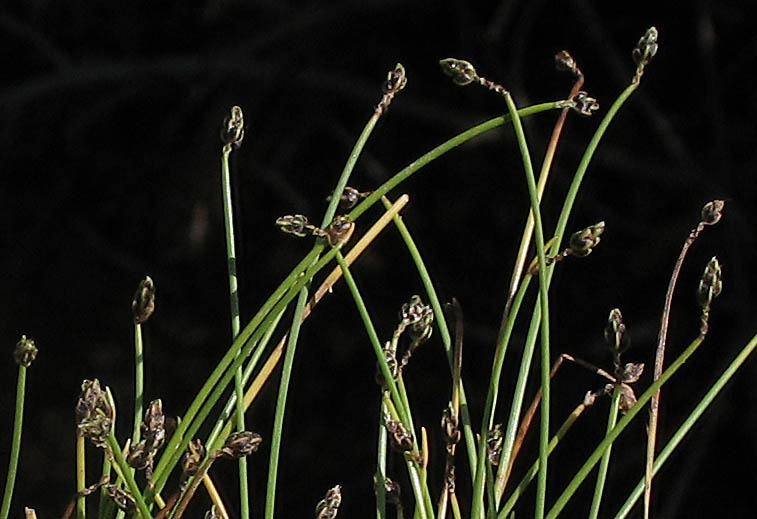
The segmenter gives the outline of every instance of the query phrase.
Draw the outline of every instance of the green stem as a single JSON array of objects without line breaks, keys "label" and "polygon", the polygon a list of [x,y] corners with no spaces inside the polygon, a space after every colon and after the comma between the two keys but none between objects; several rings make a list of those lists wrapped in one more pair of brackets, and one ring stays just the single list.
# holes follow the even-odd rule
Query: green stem
[{"label": "green stem", "polygon": [[383,424],[384,417],[386,410],[382,400],[380,408],[380,415],[378,421],[377,460],[377,466],[374,484],[376,497],[376,515],[377,519],[386,519],[386,485],[385,487],[386,475],[387,443],[387,433],[386,428]]},{"label": "green stem", "polygon": [[[107,519],[113,515],[114,507],[113,501],[109,497],[105,488],[101,487],[99,492],[98,515],[98,519]],[[110,476],[111,470],[111,462],[108,456],[103,456],[103,460],[101,472],[101,480],[105,475]]]},{"label": "green stem", "polygon": [[8,470],[2,505],[0,509],[0,519],[7,519],[13,495],[20,451],[21,439],[23,424],[23,415],[25,395],[26,367],[19,365],[17,382],[16,401],[15,413]]},{"label": "green stem", "polygon": [[[539,460],[537,459],[526,473],[518,485],[513,491],[509,498],[503,506],[498,515],[498,519],[505,519],[517,502],[520,496],[524,494],[526,489],[536,476],[539,469]],[[580,403],[568,417],[556,433],[550,442],[549,447],[549,453],[551,454],[558,444],[564,437],[583,412],[586,406]]]},{"label": "green stem", "polygon": [[[553,256],[559,252],[567,224],[579,189],[592,158],[604,134],[620,108],[638,86],[638,84],[631,84],[619,95],[603,118],[588,145],[577,168],[563,204],[554,234],[555,240],[548,254]],[[525,350],[533,349],[536,338],[535,330],[540,326],[541,312],[540,304],[536,305],[533,313],[528,337],[526,341]],[[517,423],[524,394],[519,399],[514,397],[511,406],[511,411],[517,407],[518,411],[515,417]],[[554,273],[555,263],[547,268],[547,285],[549,286]],[[495,488],[495,496],[504,493],[504,477]],[[511,435],[514,441],[515,427],[510,434],[506,435],[505,443]],[[503,456],[509,456],[510,452],[503,448]],[[521,381],[525,385],[525,378]]]},{"label": "green stem", "polygon": [[[757,346],[757,335],[755,335],[741,351],[702,398],[694,409],[670,439],[654,461],[653,476],[660,469],[690,430],[733,376],[740,368]],[[630,512],[635,503],[639,500],[643,493],[645,481],[645,477],[642,477],[616,515],[614,519],[624,519]]]},{"label": "green stem", "polygon": [[539,269],[539,299],[541,311],[541,379],[542,393],[539,448],[540,466],[537,487],[535,514],[536,519],[543,519],[546,497],[547,470],[549,435],[550,385],[550,370],[551,364],[549,342],[549,316],[548,287],[546,265],[545,242],[539,206],[539,196],[537,192],[536,182],[530,157],[521,122],[511,95],[507,92],[505,99],[512,118],[526,175],[530,200],[535,226],[535,240]]},{"label": "green stem", "polygon": [[[240,330],[240,318],[235,245],[235,238],[233,220],[233,211],[229,162],[229,158],[232,148],[231,143],[223,146],[221,162],[222,185],[228,274],[232,340],[238,335]],[[239,457],[238,462],[240,493],[240,519],[249,519],[249,495],[246,457]],[[243,370],[240,364],[235,373],[234,393],[236,397],[236,423],[238,431],[245,431],[245,423],[243,397],[244,393],[243,384]]]},{"label": "green stem", "polygon": [[572,479],[546,516],[547,519],[556,519],[562,510],[591,471],[601,458],[606,450],[617,438],[662,385],[670,379],[675,373],[697,349],[702,342],[703,337],[699,335],[662,374],[658,380],[652,383],[638,399],[637,403],[619,420],[617,424],[604,438]]},{"label": "green stem", "polygon": [[[184,437],[206,399],[224,374],[236,355],[245,345],[253,333],[287,292],[300,278],[301,273],[319,256],[325,245],[321,241],[300,261],[242,330],[199,391],[183,416],[183,420],[168,443],[156,466],[154,477],[156,483],[154,489],[147,492],[146,498],[150,503],[154,495],[161,490],[190,440]],[[467,130],[436,147],[422,156],[389,179],[354,209],[348,216],[354,221],[387,193],[427,164],[465,142],[485,132],[509,122],[511,118],[507,115],[492,119]],[[566,101],[557,101],[531,106],[518,111],[521,117],[533,115],[547,110],[564,108]]]},{"label": "green stem", "polygon": [[336,253],[336,260],[342,269],[345,282],[353,297],[354,301],[362,320],[377,359],[379,367],[391,396],[391,400],[397,410],[398,416],[403,425],[407,428],[410,422],[409,418],[403,404],[404,401],[402,397],[384,356],[382,347],[380,341],[373,325],[362,297],[348,266],[341,253],[335,249]]},{"label": "green stem", "polygon": [[[436,159],[460,145],[486,132],[510,122],[512,116],[504,115],[481,123],[453,137],[424,154],[394,175],[375,190],[349,213],[349,217],[354,221],[390,191],[417,171]],[[518,110],[518,116],[525,117],[549,110],[563,108],[567,102],[563,100],[538,104]]]},{"label": "green stem", "polygon": [[[229,398],[224,409],[207,439],[206,444],[206,451],[213,451],[221,448],[226,439],[231,433],[233,425],[229,418],[236,408],[236,395],[232,393]],[[254,352],[251,356],[250,360],[244,370],[242,384],[246,386],[255,368],[278,324],[284,312],[280,312],[276,317],[271,325],[267,329],[265,334],[262,339],[258,342],[254,348]]]},{"label": "green stem", "polygon": [[275,412],[271,442],[265,512],[266,519],[273,519],[274,514],[278,466],[285,410],[295,351],[302,322],[303,310],[308,298],[308,290],[304,286],[299,292],[299,297],[289,332]]},{"label": "green stem", "polygon": [[[500,500],[509,476],[510,467],[513,463],[513,450],[515,442],[530,369],[535,345],[539,321],[532,319],[521,357],[521,362],[513,396],[511,402],[509,415],[500,458],[500,467],[506,467],[498,470],[497,479],[495,483],[495,500]],[[509,312],[503,335],[497,348],[489,390],[492,395],[492,402],[485,407],[489,414],[490,428],[494,425],[494,409],[496,404],[504,358],[512,333],[515,321],[531,280],[532,276],[527,273],[520,284],[512,305]]]},{"label": "green stem", "polygon": [[142,519],[151,519],[151,515],[136,482],[132,472],[127,464],[117,440],[112,429],[107,439],[107,448],[113,457],[116,464],[119,469],[120,474],[125,480],[129,493],[135,500],[139,514],[142,516]]},{"label": "green stem", "polygon": [[[86,439],[80,434],[76,434],[76,484],[77,494],[86,488],[86,451],[85,446]],[[77,519],[84,519],[86,516],[86,505],[85,496],[77,496],[76,513]]]},{"label": "green stem", "polygon": [[[611,455],[612,444],[610,444],[602,457],[599,469],[592,502],[589,515],[589,519],[597,519],[599,515],[599,511],[600,507]],[[613,391],[607,425],[606,434],[609,434],[616,425],[619,408],[621,393],[620,385],[616,385]]]},{"label": "green stem", "polygon": [[[434,313],[434,318],[440,333],[450,369],[454,376],[454,355],[451,337],[441,305],[432,281],[421,255],[414,241],[401,216],[396,215],[393,220],[415,264]],[[459,394],[463,428],[471,475],[472,480],[476,470],[476,447],[470,414],[463,384],[462,378],[459,383]],[[383,199],[384,204],[387,208],[391,206],[388,200]]]},{"label": "green stem", "polygon": [[142,331],[141,324],[135,322],[134,327],[135,363],[135,378],[134,417],[132,437],[132,445],[136,445],[140,440],[141,434],[140,426],[142,421],[144,396],[144,357]]}]

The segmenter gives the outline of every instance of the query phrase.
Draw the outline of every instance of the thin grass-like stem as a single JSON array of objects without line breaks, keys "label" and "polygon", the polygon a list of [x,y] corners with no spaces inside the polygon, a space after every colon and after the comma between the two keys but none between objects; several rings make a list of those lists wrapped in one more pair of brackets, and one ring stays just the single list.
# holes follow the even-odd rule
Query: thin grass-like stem
[{"label": "thin grass-like stem", "polygon": [[76,488],[77,492],[76,507],[76,515],[77,519],[85,519],[86,515],[86,505],[85,496],[80,494],[86,487],[86,438],[80,434],[77,433],[76,438]]},{"label": "thin grass-like stem", "polygon": [[151,515],[143,497],[138,487],[133,474],[124,457],[113,430],[112,429],[107,437],[107,447],[108,451],[112,456],[118,473],[124,480],[130,495],[134,498],[137,508],[138,513],[142,516],[142,519],[151,519]]},{"label": "thin grass-like stem", "polygon": [[657,380],[652,383],[638,399],[635,405],[631,407],[599,444],[575,475],[558,498],[546,516],[547,519],[556,519],[573,495],[602,457],[607,449],[651,399],[657,390],[668,381],[698,348],[703,340],[703,336],[698,336],[670,365]]},{"label": "thin grass-like stem", "polygon": [[[292,270],[241,331],[201,388],[183,416],[183,420],[166,446],[158,462],[154,473],[155,487],[147,492],[146,501],[151,502],[164,485],[189,441],[186,434],[206,400],[221,379],[238,352],[242,349],[253,334],[294,284],[302,282],[301,274],[325,248],[324,242],[319,242],[313,248]],[[349,213],[349,218],[354,221],[377,202],[380,198],[427,164],[467,141],[485,132],[509,122],[510,116],[502,116],[487,121],[465,131],[434,148],[403,169],[388,180]],[[519,110],[519,116],[525,117],[549,110],[563,108],[567,101],[555,101],[536,105]]]},{"label": "thin grass-like stem", "polygon": [[383,424],[383,418],[387,412],[382,400],[378,422],[377,445],[377,466],[374,480],[376,500],[376,515],[377,519],[386,519],[386,476],[387,446],[387,439],[388,435],[385,427]]},{"label": "thin grass-like stem", "polygon": [[[537,459],[528,470],[503,506],[498,515],[498,519],[505,519],[516,504],[519,498],[524,494],[526,489],[536,476],[539,468],[539,460]],[[549,454],[553,451],[587,407],[583,402],[577,406],[560,427],[550,442],[549,447]]]},{"label": "thin grass-like stem", "polygon": [[[394,222],[415,264],[427,295],[434,314],[435,321],[439,330],[450,368],[454,378],[456,362],[451,337],[444,313],[434,286],[422,257],[414,241],[401,216],[395,215]],[[472,480],[476,470],[476,445],[466,396],[462,380],[459,378],[458,393],[463,429],[471,474]],[[383,202],[385,206],[389,207],[390,202],[384,197]]]},{"label": "thin grass-like stem", "polygon": [[[757,346],[757,335],[755,335],[745,346],[706,393],[670,439],[654,461],[653,474],[657,473],[680,443],[711,404],[720,392],[733,376],[741,367]],[[642,477],[627,499],[616,514],[614,519],[623,519],[628,516],[632,508],[639,501],[645,486],[645,477]]]},{"label": "thin grass-like stem", "polygon": [[[221,178],[224,213],[226,247],[229,289],[232,340],[240,333],[240,318],[235,237],[233,218],[233,209],[229,163],[229,156],[233,146],[227,143],[223,146],[221,160]],[[240,499],[240,519],[249,519],[249,494],[247,468],[247,460],[245,456],[238,458],[238,464]],[[240,364],[235,373],[234,392],[236,399],[236,425],[238,431],[245,431],[245,420],[243,402],[243,369]]]},{"label": "thin grass-like stem", "polygon": [[265,515],[266,519],[273,519],[274,517],[277,478],[284,419],[289,386],[297,343],[302,322],[302,313],[308,297],[307,287],[302,287],[299,293],[298,304],[296,305],[286,349],[276,405],[271,441],[266,498]]},{"label": "thin grass-like stem", "polygon": [[[603,454],[599,468],[589,515],[589,519],[597,519],[598,517],[611,456],[612,442]],[[608,434],[616,426],[620,404],[621,390],[619,384],[616,384],[612,394],[611,402],[606,431]]]},{"label": "thin grass-like stem", "polygon": [[539,269],[539,300],[541,311],[541,325],[540,329],[541,345],[541,383],[542,395],[540,429],[539,446],[540,466],[538,479],[535,512],[535,519],[543,519],[546,497],[547,470],[549,435],[550,384],[550,368],[551,364],[550,355],[548,284],[547,280],[545,242],[539,206],[539,199],[533,170],[523,128],[511,95],[507,93],[505,98],[517,138],[526,175],[531,206],[534,219],[535,240]]},{"label": "thin grass-like stem", "polygon": [[18,370],[16,394],[15,411],[8,468],[2,504],[0,508],[0,519],[8,519],[9,512],[14,490],[19,458],[23,425],[26,377],[27,368],[23,365],[19,365]]}]

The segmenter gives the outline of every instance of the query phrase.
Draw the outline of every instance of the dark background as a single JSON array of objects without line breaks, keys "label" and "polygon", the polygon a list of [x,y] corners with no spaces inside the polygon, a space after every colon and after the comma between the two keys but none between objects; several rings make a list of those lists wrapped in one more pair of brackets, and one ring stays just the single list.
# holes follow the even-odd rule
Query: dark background
[{"label": "dark background", "polygon": [[[247,130],[242,148],[232,156],[242,313],[249,318],[311,244],[277,232],[272,222],[282,214],[303,213],[317,221],[353,144],[380,97],[380,83],[398,60],[407,68],[408,85],[378,125],[350,182],[367,191],[431,148],[464,129],[504,112],[502,99],[478,87],[456,88],[438,71],[438,59],[453,56],[471,60],[481,74],[506,85],[520,106],[565,97],[572,80],[554,71],[553,53],[568,48],[586,73],[586,89],[604,109],[590,119],[569,116],[542,211],[548,229],[552,229],[576,165],[601,116],[634,74],[630,51],[650,24],[660,29],[660,49],[640,88],[617,116],[590,167],[568,228],[572,231],[603,219],[608,228],[593,256],[560,265],[552,287],[552,350],[569,352],[606,367],[611,363],[600,336],[610,308],[621,307],[634,342],[625,359],[649,364],[639,388],[648,386],[663,297],[675,259],[704,202],[727,197],[726,218],[696,242],[680,277],[669,337],[669,360],[696,336],[699,321],[693,292],[706,261],[716,253],[723,266],[725,289],[712,311],[711,337],[662,395],[661,446],[754,331],[755,183],[754,73],[757,38],[740,2],[640,3],[513,1],[466,6],[464,2],[341,2],[325,3],[209,1],[194,9],[181,2],[132,2],[115,9],[100,2],[6,1],[0,9],[3,78],[0,93],[0,288],[0,336],[9,353],[22,332],[36,339],[41,352],[29,373],[23,452],[12,514],[18,518],[24,505],[37,507],[40,519],[59,516],[74,491],[74,432],[72,410],[82,379],[96,377],[111,386],[120,405],[119,434],[129,431],[133,356],[130,300],[139,280],[148,273],[158,285],[157,311],[146,326],[147,398],[162,397],[167,414],[181,414],[229,343],[226,270],[219,176],[219,126],[231,104],[243,107]],[[466,314],[464,377],[476,424],[515,250],[528,207],[525,181],[511,130],[487,133],[424,169],[395,191],[411,195],[405,219],[421,248],[443,299],[458,297]],[[307,517],[328,487],[343,484],[343,516],[371,513],[378,392],[373,382],[374,356],[347,291],[340,285],[302,329],[284,436],[277,511],[280,517]],[[750,478],[737,474],[755,464],[755,364],[749,361],[656,479],[656,517],[753,514]],[[400,304],[422,289],[404,247],[392,231],[381,237],[354,269],[382,338],[391,336]],[[437,334],[415,357],[407,381],[419,422],[431,428],[434,471],[443,464],[436,424],[449,395],[447,370]],[[605,429],[606,399],[588,412],[550,463],[550,495],[554,500]],[[613,514],[643,472],[643,419],[615,447],[603,514]],[[553,384],[553,427],[602,379],[569,365]],[[539,165],[556,112],[526,120],[532,154]],[[2,428],[11,430],[15,364],[0,364]],[[271,383],[248,418],[269,441],[275,386]],[[268,452],[264,448],[252,461],[254,512],[262,510]],[[585,515],[593,485],[587,481],[565,513]],[[237,516],[233,478],[222,485],[233,515]],[[515,366],[506,369],[503,400],[511,393]],[[522,318],[510,351],[516,353],[526,328]],[[11,434],[0,434],[0,452],[7,453]],[[530,496],[518,510],[518,516],[532,514]],[[358,223],[361,230],[379,214],[376,209]],[[535,445],[529,444],[521,462],[533,459]],[[233,468],[216,467],[221,482]],[[196,517],[208,504],[200,494]]]}]

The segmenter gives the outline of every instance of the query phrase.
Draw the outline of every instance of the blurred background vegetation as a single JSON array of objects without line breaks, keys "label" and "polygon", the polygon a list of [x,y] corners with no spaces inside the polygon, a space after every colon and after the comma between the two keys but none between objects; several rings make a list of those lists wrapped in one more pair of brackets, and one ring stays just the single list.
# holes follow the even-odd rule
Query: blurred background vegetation
[{"label": "blurred background vegetation", "polygon": [[[480,88],[455,88],[438,70],[438,59],[452,56],[470,60],[483,75],[510,88],[519,106],[565,97],[572,80],[553,69],[554,53],[569,49],[586,75],[585,89],[606,109],[633,76],[630,51],[650,24],[660,29],[660,49],[639,90],[614,121],[589,171],[569,230],[605,220],[608,228],[593,256],[560,265],[553,284],[552,347],[606,366],[611,362],[601,339],[608,310],[620,306],[634,342],[626,360],[651,364],[664,293],[675,258],[703,203],[714,198],[728,198],[725,220],[698,240],[683,271],[673,309],[668,351],[671,356],[697,334],[696,283],[707,260],[716,253],[724,266],[724,294],[715,303],[707,345],[663,394],[660,434],[663,442],[730,359],[757,329],[754,267],[757,239],[754,69],[757,62],[757,37],[740,1],[697,1],[681,6],[659,2],[606,3],[587,0],[478,2],[368,1],[309,2],[209,0],[194,8],[183,2],[130,2],[115,7],[105,2],[4,1],[0,9],[3,73],[0,85],[0,336],[8,354],[0,366],[0,426],[10,431],[15,369],[10,353],[22,332],[36,339],[41,353],[29,373],[26,427],[14,510],[35,506],[41,519],[59,516],[74,491],[74,404],[82,379],[96,377],[112,387],[121,409],[119,428],[129,430],[133,359],[130,302],[139,280],[149,273],[157,285],[157,311],[146,327],[147,399],[162,397],[167,414],[180,415],[230,341],[219,171],[219,127],[230,105],[241,105],[248,126],[242,148],[233,155],[242,317],[251,315],[310,245],[275,230],[275,218],[299,212],[317,220],[353,143],[380,98],[380,83],[398,60],[406,67],[408,83],[374,133],[350,184],[367,191],[441,141],[506,109],[501,98]],[[487,371],[529,198],[512,132],[501,129],[468,144],[421,171],[401,189],[412,197],[405,214],[444,298],[458,297],[466,315],[465,373],[469,399],[482,405]],[[343,515],[365,513],[371,506],[378,396],[372,353],[348,293],[338,287],[303,328],[283,445],[278,511],[281,517],[307,517],[329,486],[343,484]],[[757,404],[752,361],[657,478],[657,517],[744,515],[753,510],[752,495],[734,471],[753,462]],[[354,268],[383,337],[391,335],[400,305],[422,289],[397,235],[388,231]],[[414,358],[409,372],[411,399],[436,442],[440,412],[448,398],[447,368],[436,336]],[[546,227],[553,228],[564,192],[601,114],[590,119],[569,116],[544,204]],[[604,429],[603,400],[557,453],[549,481],[554,493],[562,487]],[[640,422],[618,445],[608,487],[608,504],[621,500],[643,471],[644,427]],[[554,382],[555,424],[601,379],[570,366]],[[525,121],[536,163],[540,162],[556,113]],[[266,438],[275,390],[271,384],[247,421]],[[254,509],[262,502],[268,454],[263,450],[251,463]],[[577,498],[566,513],[584,513],[588,507]],[[10,436],[0,433],[0,452],[7,453]],[[237,488],[229,481],[224,494],[233,497]],[[444,465],[437,441],[436,467]]]}]

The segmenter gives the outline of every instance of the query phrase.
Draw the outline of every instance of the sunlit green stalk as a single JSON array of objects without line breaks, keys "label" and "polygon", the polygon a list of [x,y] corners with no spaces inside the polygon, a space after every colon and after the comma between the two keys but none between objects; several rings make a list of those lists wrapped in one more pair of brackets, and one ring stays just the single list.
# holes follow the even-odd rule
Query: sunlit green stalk
[{"label": "sunlit green stalk", "polygon": [[[757,346],[757,334],[746,345],[702,398],[692,412],[684,421],[655,459],[652,474],[656,474],[698,420],[733,376],[740,368]],[[639,500],[644,490],[645,477],[642,477],[616,515],[614,519],[624,519],[630,512],[635,503]]]},{"label": "sunlit green stalk", "polygon": [[380,408],[380,415],[377,421],[378,425],[377,446],[377,468],[374,482],[376,498],[376,515],[377,519],[386,519],[386,472],[387,450],[387,432],[383,422],[386,411],[382,400]]},{"label": "sunlit green stalk", "polygon": [[697,349],[703,341],[703,337],[699,335],[662,374],[658,380],[652,383],[638,399],[637,403],[619,420],[617,424],[604,438],[582,466],[564,490],[546,516],[547,519],[556,519],[562,510],[588,475],[604,454],[607,449],[642,409],[660,387],[672,377],[675,373]]},{"label": "sunlit green stalk", "polygon": [[124,478],[129,492],[134,499],[139,513],[143,519],[149,519],[152,517],[148,509],[136,482],[133,474],[124,457],[113,431],[112,429],[107,438],[107,447],[112,455],[119,470],[119,475]]},{"label": "sunlit green stalk", "polygon": [[546,496],[547,470],[549,435],[550,384],[550,370],[551,364],[549,342],[549,316],[548,287],[546,267],[545,241],[539,206],[539,201],[533,169],[522,125],[511,95],[507,92],[505,99],[513,121],[513,125],[517,138],[525,171],[532,211],[534,218],[535,242],[539,268],[539,300],[541,311],[541,386],[542,392],[539,449],[540,465],[537,487],[535,514],[536,519],[543,519]]},{"label": "sunlit green stalk", "polygon": [[[80,434],[76,434],[76,485],[77,493],[79,493],[86,488],[86,451],[85,447],[86,439]],[[85,497],[81,495],[77,497],[76,508],[76,513],[77,519],[84,519],[86,516],[86,506]]]},{"label": "sunlit green stalk", "polygon": [[[183,420],[166,446],[157,464],[154,476],[156,484],[154,489],[147,492],[146,501],[151,502],[153,496],[163,488],[171,471],[178,461],[189,440],[185,435],[208,396],[222,377],[237,354],[279,301],[298,280],[300,275],[324,249],[324,243],[318,243],[294,268],[243,329],[208,378],[183,416]],[[389,179],[354,209],[349,215],[353,221],[377,202],[380,198],[427,164],[467,141],[485,132],[509,122],[511,117],[505,115],[487,121],[467,130],[443,143],[423,155]],[[521,109],[518,113],[522,117],[533,115],[545,111],[565,107],[566,101],[554,101]]]},{"label": "sunlit green stalk", "polygon": [[[506,519],[520,497],[524,494],[526,489],[536,476],[539,468],[539,460],[537,459],[528,470],[501,509],[498,515],[498,519]],[[568,417],[558,430],[552,439],[549,444],[549,453],[551,454],[558,444],[570,429],[583,412],[586,406],[580,403]]]},{"label": "sunlit green stalk", "polygon": [[273,519],[274,515],[277,477],[280,451],[283,429],[283,424],[289,386],[296,347],[302,322],[303,309],[308,297],[308,290],[304,286],[299,293],[299,297],[289,332],[276,406],[271,442],[265,512],[266,519]]},{"label": "sunlit green stalk", "polygon": [[[396,215],[393,220],[415,264],[427,294],[431,306],[434,312],[434,317],[441,336],[443,345],[447,356],[450,369],[454,371],[454,357],[451,338],[444,313],[427,269],[418,249],[401,216]],[[459,393],[461,414],[466,447],[471,475],[472,480],[476,470],[476,446],[466,397],[462,380],[459,383]],[[384,204],[387,208],[391,205],[388,200],[384,199]]]},{"label": "sunlit green stalk", "polygon": [[[628,86],[613,103],[603,118],[591,139],[580,161],[563,203],[554,234],[555,240],[548,253],[552,257],[560,251],[561,244],[574,203],[586,172],[596,150],[609,125],[620,108],[639,85],[635,83]],[[537,337],[535,331],[539,328],[541,316],[541,307],[539,302],[534,309],[532,316],[529,332],[524,349],[533,349]],[[504,477],[495,485],[495,497],[502,494],[504,490]],[[521,408],[524,394],[518,398],[513,398],[511,405],[511,412],[514,407]],[[555,264],[547,267],[547,285],[549,286],[554,272]],[[509,456],[510,452],[503,449],[503,456]],[[507,442],[510,435],[506,435],[505,442]]]},{"label": "sunlit green stalk", "polygon": [[15,411],[8,470],[6,478],[5,489],[2,504],[0,508],[0,519],[7,519],[13,495],[19,458],[23,425],[23,417],[25,394],[26,372],[27,368],[23,365],[19,365],[18,370]]},{"label": "sunlit green stalk", "polygon": [[[611,456],[612,443],[610,444],[602,457],[598,472],[596,484],[589,515],[589,519],[598,519],[600,507]],[[606,430],[608,434],[616,426],[621,394],[620,386],[616,385],[612,394],[611,403]]]},{"label": "sunlit green stalk", "polygon": [[[229,165],[229,158],[232,148],[232,144],[225,144],[222,151],[221,166],[222,187],[224,214],[229,290],[232,339],[236,338],[240,330],[240,321],[236,255],[235,246],[235,237],[233,219],[233,211]],[[247,460],[245,456],[238,458],[239,485],[240,491],[240,519],[249,519],[249,495],[247,469]],[[243,384],[243,370],[240,364],[235,373],[234,393],[236,398],[236,425],[238,431],[245,431],[245,412],[243,402],[244,389]]]}]

